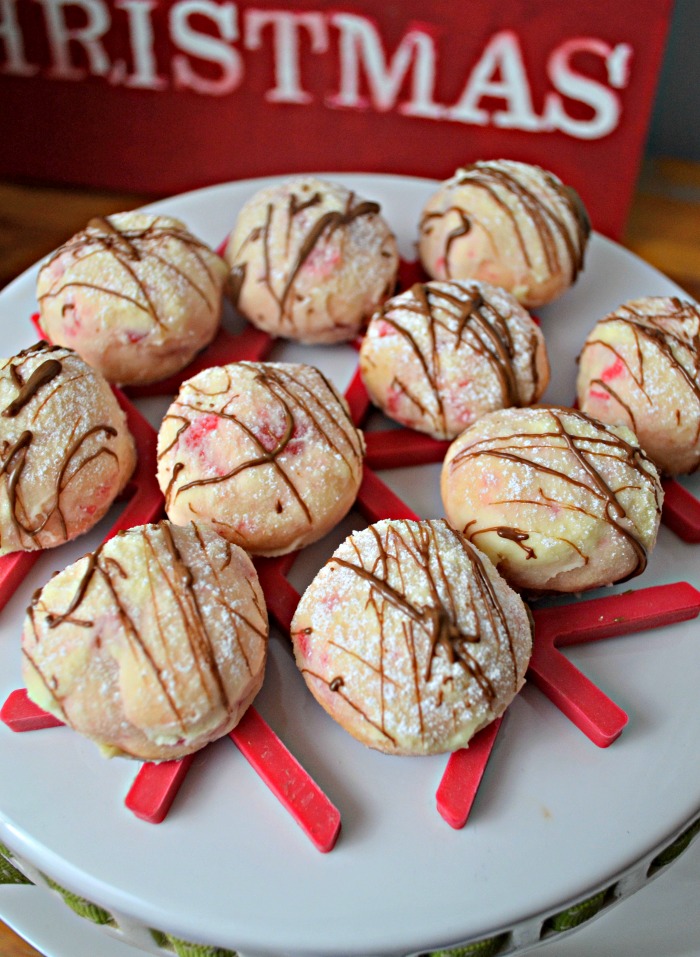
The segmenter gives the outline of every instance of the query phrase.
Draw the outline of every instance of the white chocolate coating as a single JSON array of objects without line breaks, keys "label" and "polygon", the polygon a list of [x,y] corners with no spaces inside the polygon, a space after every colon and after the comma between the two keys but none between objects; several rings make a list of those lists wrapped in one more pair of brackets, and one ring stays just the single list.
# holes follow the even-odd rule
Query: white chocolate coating
[{"label": "white chocolate coating", "polygon": [[514,161],[498,160],[478,163],[460,169],[437,190],[424,207],[419,226],[419,256],[430,277],[438,279],[477,279],[507,289],[524,305],[531,308],[553,301],[573,283],[582,267],[590,226],[586,212],[576,192],[563,184],[555,175],[536,166]]},{"label": "white chocolate coating", "polygon": [[115,498],[125,487],[137,462],[135,446],[123,413],[107,381],[71,350],[41,342],[0,363],[0,555],[19,550],[31,550],[55,547],[91,529],[106,513]]},{"label": "white chocolate coating", "polygon": [[128,385],[159,381],[183,369],[213,338],[219,327],[227,268],[222,259],[188,231],[183,223],[176,219],[142,213],[123,213],[95,219],[54,253],[40,269],[37,285],[41,327],[52,342],[71,347],[112,382]]},{"label": "white chocolate coating", "polygon": [[377,307],[393,292],[398,268],[397,240],[380,214],[378,204],[361,199],[345,187],[309,176],[262,189],[242,207],[224,254],[231,269],[232,294],[239,310],[251,323],[273,335],[310,343],[331,343],[351,340],[362,330]]},{"label": "white chocolate coating", "polygon": [[449,752],[464,746],[479,729],[501,715],[522,685],[532,649],[532,633],[527,608],[496,571],[489,559],[441,520],[417,522],[385,520],[351,535],[336,551],[302,596],[291,626],[296,661],[311,692],[328,713],[363,744],[390,754],[421,755]]},{"label": "white chocolate coating", "polygon": [[360,367],[363,381],[373,402],[394,420],[439,439],[452,439],[487,412],[512,405],[523,406],[538,401],[549,381],[549,367],[544,338],[536,323],[512,295],[483,282],[456,280],[419,284],[387,301],[371,320],[360,351]]},{"label": "white chocolate coating", "polygon": [[612,583],[641,574],[656,540],[663,496],[657,471],[627,427],[608,426],[572,409],[541,406],[527,409],[508,409],[490,413],[456,439],[448,450],[441,475],[441,491],[447,519],[490,557],[503,576],[514,587],[531,592],[576,592]]},{"label": "white chocolate coating", "polygon": [[605,423],[626,425],[634,431],[645,451],[661,471],[670,475],[690,473],[700,468],[700,307],[695,303],[677,298],[647,297],[628,302],[598,322],[588,337],[580,355],[577,388],[579,407]]},{"label": "white chocolate coating", "polygon": [[166,511],[171,520],[182,525],[194,519],[209,522],[224,536],[254,554],[273,555],[294,551],[325,535],[347,512],[355,500],[362,476],[364,439],[351,421],[345,400],[316,368],[302,364],[241,362],[206,370],[184,383],[165,417],[158,436],[158,480],[166,498]]},{"label": "white chocolate coating", "polygon": [[191,524],[183,529],[164,522],[123,531],[96,550],[54,576],[32,600],[23,631],[23,672],[29,696],[37,704],[94,741],[107,756],[122,755],[153,761],[176,759],[194,751],[233,729],[262,685],[266,658],[268,626],[265,604],[254,567],[246,552],[225,541],[207,526]]}]

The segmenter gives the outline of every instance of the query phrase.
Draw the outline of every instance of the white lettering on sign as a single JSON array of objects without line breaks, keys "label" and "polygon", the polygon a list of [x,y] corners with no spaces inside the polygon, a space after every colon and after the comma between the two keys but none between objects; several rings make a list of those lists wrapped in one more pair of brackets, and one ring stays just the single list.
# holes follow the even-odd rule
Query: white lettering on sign
[{"label": "white lettering on sign", "polygon": [[300,48],[300,28],[304,29],[310,37],[312,54],[322,54],[328,52],[329,42],[326,20],[321,13],[296,13],[284,10],[265,10],[249,9],[246,13],[246,23],[244,45],[247,50],[258,51],[263,45],[263,31],[268,25],[272,28],[275,86],[264,95],[269,102],[304,104],[312,102],[313,96],[301,87]]},{"label": "white lettering on sign", "polygon": [[[82,80],[88,74],[102,76],[108,75],[111,64],[108,56],[101,41],[110,25],[109,11],[101,0],[37,0],[43,8],[48,39],[53,61],[48,74],[50,78],[61,79]],[[69,29],[66,22],[66,15],[69,7],[78,8],[84,16],[84,25]],[[72,63],[71,49],[81,46],[87,59],[88,68],[79,68]]]},{"label": "white lettering on sign", "polygon": [[[482,55],[473,69],[458,103],[449,112],[449,117],[454,120],[484,126],[491,122],[498,127],[526,130],[537,130],[541,128],[540,120],[533,110],[529,83],[517,35],[511,31],[507,30],[495,34],[486,46]],[[506,109],[500,109],[490,113],[479,105],[485,97],[494,97],[505,101]]]},{"label": "white lettering on sign", "polygon": [[[288,9],[248,7],[232,0],[177,0],[169,7],[166,24],[159,0],[33,0],[43,17],[42,47],[49,49],[49,63],[33,63],[27,52],[34,40],[18,0],[0,0],[0,75],[80,82],[93,75],[112,85],[158,93],[174,89],[190,90],[202,96],[219,97],[244,93],[296,108],[314,105],[334,109],[399,113],[405,116],[477,126],[537,132],[557,131],[580,140],[600,139],[618,127],[624,106],[621,93],[630,82],[633,49],[627,41],[613,44],[596,37],[570,37],[534,57],[513,29],[500,30],[486,38],[477,50],[465,44],[458,95],[454,102],[439,102],[440,68],[447,55],[439,44],[448,42],[432,24],[409,24],[395,44],[388,44],[376,20],[350,11],[296,11]],[[272,68],[270,85],[265,90],[245,90],[246,76],[256,56],[265,57]],[[591,77],[580,66],[594,59],[603,66]],[[545,91],[538,106],[533,100],[533,86]],[[115,46],[128,53],[112,60],[109,51]],[[449,76],[454,84],[455,63],[452,49]],[[153,26],[159,13],[159,30],[168,30],[165,38]]]},{"label": "white lettering on sign", "polygon": [[158,75],[154,46],[155,37],[151,17],[151,13],[157,5],[157,0],[120,0],[116,4],[117,9],[125,11],[128,19],[129,35],[132,39],[131,49],[133,56],[133,73],[127,74],[127,64],[123,61],[117,61],[111,70],[110,81],[115,85],[124,85],[131,88],[162,90],[167,88],[167,79]]},{"label": "white lettering on sign", "polygon": [[[174,55],[172,65],[174,83],[177,88],[190,89],[205,95],[222,95],[230,93],[240,85],[243,79],[244,71],[240,53],[232,45],[239,37],[237,18],[237,8],[235,4],[219,4],[210,0],[184,0],[172,8],[170,15],[170,27],[172,39],[179,50],[184,52]],[[193,70],[190,59],[182,53],[216,64],[220,67],[220,75],[216,80],[205,77]],[[195,30],[189,19],[195,14],[211,20],[219,30],[219,38]]]},{"label": "white lettering on sign", "polygon": [[0,0],[0,46],[3,50],[6,62],[1,72],[9,75],[20,76],[33,76],[39,72],[39,67],[31,64],[26,60],[24,39],[17,16],[16,0]]},{"label": "white lettering on sign", "polygon": [[[585,139],[596,139],[607,135],[618,125],[621,107],[619,98],[611,89],[592,79],[583,76],[572,69],[571,60],[575,53],[586,52],[596,55],[604,61],[612,85],[618,88],[627,82],[627,66],[632,50],[626,43],[613,47],[603,41],[590,38],[576,38],[564,43],[553,52],[548,61],[548,73],[557,93],[549,93],[546,99],[544,114],[545,128],[558,129],[574,137]],[[587,120],[575,120],[567,114],[562,100],[558,93],[589,106],[593,112],[592,118]]]},{"label": "white lettering on sign", "polygon": [[[371,106],[380,111],[387,111],[396,107],[399,91],[411,70],[411,97],[407,102],[398,105],[399,112],[409,115],[436,118],[444,116],[444,108],[433,102],[432,97],[435,81],[436,55],[433,38],[426,32],[414,29],[405,34],[389,63],[377,27],[365,17],[344,13],[331,14],[331,22],[339,31],[340,90],[337,94],[326,99],[330,106],[365,109]],[[360,95],[360,75],[365,74],[370,93],[369,101]]]}]

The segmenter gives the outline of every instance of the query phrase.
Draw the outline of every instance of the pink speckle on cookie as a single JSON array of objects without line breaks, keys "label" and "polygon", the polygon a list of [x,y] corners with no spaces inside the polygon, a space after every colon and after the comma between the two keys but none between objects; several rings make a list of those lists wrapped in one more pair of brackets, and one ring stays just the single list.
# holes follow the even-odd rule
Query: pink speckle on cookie
[{"label": "pink speckle on cookie", "polygon": [[379,338],[383,338],[389,336],[397,335],[398,333],[397,329],[387,321],[381,319],[376,321],[373,327],[373,335]]},{"label": "pink speckle on cookie", "polygon": [[607,382],[620,377],[625,371],[625,366],[621,359],[618,356],[613,363],[602,371],[601,376],[603,381]]},{"label": "pink speckle on cookie", "polygon": [[342,253],[338,245],[327,243],[322,245],[317,246],[308,257],[304,265],[304,270],[315,276],[323,278],[330,276],[342,266]]},{"label": "pink speckle on cookie", "polygon": [[219,423],[219,416],[212,414],[208,414],[197,417],[191,424],[185,433],[185,445],[190,449],[196,449],[200,447],[205,437],[216,429]]}]

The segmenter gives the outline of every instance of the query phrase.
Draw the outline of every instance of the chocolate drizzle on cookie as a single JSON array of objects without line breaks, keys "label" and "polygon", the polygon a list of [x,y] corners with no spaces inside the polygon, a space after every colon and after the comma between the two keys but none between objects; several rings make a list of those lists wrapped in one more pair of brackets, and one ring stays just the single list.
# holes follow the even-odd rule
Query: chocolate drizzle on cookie
[{"label": "chocolate drizzle on cookie", "polygon": [[[245,257],[246,246],[259,241],[262,245],[263,270],[261,279],[278,307],[280,324],[293,324],[293,297],[295,282],[311,256],[321,243],[330,241],[336,232],[351,225],[358,218],[376,215],[380,210],[379,203],[368,201],[357,201],[353,191],[348,192],[344,208],[321,211],[325,198],[323,192],[317,189],[308,197],[291,192],[284,204],[267,203],[264,223],[254,228],[244,238],[233,255],[236,292],[234,302],[238,303],[246,274],[247,261]],[[277,216],[284,216],[285,257],[289,257],[289,263],[285,262],[281,281],[277,280],[281,265],[272,248],[272,233]],[[305,232],[294,236],[294,226],[301,214],[319,208],[319,215],[305,223]]]},{"label": "chocolate drizzle on cookie", "polygon": [[[354,475],[361,466],[362,444],[348,411],[338,398],[330,383],[320,371],[312,367],[308,368],[316,381],[312,385],[294,376],[283,364],[241,362],[238,367],[251,370],[251,383],[261,391],[261,406],[279,412],[283,427],[282,433],[261,433],[259,420],[249,417],[245,418],[235,412],[235,390],[230,369],[226,385],[221,391],[222,403],[208,406],[203,402],[212,395],[204,392],[199,398],[196,389],[190,384],[181,392],[174,408],[169,412],[164,421],[180,421],[180,425],[171,441],[159,453],[159,458],[176,456],[179,441],[187,442],[187,430],[195,425],[200,415],[213,416],[224,422],[232,424],[245,440],[234,447],[230,467],[220,474],[194,474],[185,461],[176,458],[165,494],[167,510],[180,495],[191,490],[233,481],[242,473],[255,469],[268,469],[285,489],[302,514],[307,525],[313,526],[314,516],[295,477],[295,470],[285,455],[296,438],[300,428],[310,428],[316,440],[321,440],[333,456],[342,462],[349,475]],[[248,445],[255,453],[248,457],[241,451]],[[284,504],[278,498],[277,514],[284,512]]]},{"label": "chocolate drizzle on cookie", "polygon": [[442,358],[452,352],[471,353],[483,359],[495,378],[500,394],[500,401],[494,401],[494,407],[524,406],[539,394],[539,376],[536,359],[536,333],[533,328],[528,346],[531,357],[528,370],[530,382],[525,381],[522,372],[518,375],[518,363],[523,359],[516,346],[510,322],[511,316],[503,314],[492,301],[485,299],[477,283],[415,283],[407,293],[386,303],[376,316],[395,330],[408,344],[419,365],[432,396],[433,408],[428,409],[411,384],[396,376],[391,385],[402,392],[423,414],[431,419],[435,432],[444,438],[455,434],[449,429],[442,395],[443,385]]},{"label": "chocolate drizzle on cookie", "polygon": [[[692,444],[700,441],[700,309],[695,303],[677,298],[649,297],[648,308],[644,308],[645,300],[634,301],[626,304],[600,321],[595,328],[601,330],[600,335],[592,334],[584,345],[579,360],[589,348],[600,347],[609,350],[622,365],[650,409],[654,409],[655,399],[647,387],[647,375],[650,363],[663,362],[664,366],[682,386],[675,414],[675,424],[679,425],[687,418],[697,420]],[[587,384],[605,391],[624,410],[633,429],[637,430],[635,411],[637,404],[628,395],[625,399],[610,381],[595,377]],[[632,334],[634,344],[617,347],[605,339],[605,327],[625,326]],[[673,394],[669,383],[667,394]]]},{"label": "chocolate drizzle on cookie", "polygon": [[[468,186],[485,192],[491,200],[509,219],[524,261],[528,267],[532,266],[529,244],[522,230],[522,222],[529,222],[536,231],[549,273],[553,274],[564,267],[570,270],[570,282],[574,282],[583,266],[584,253],[591,225],[584,207],[576,191],[560,182],[558,178],[537,167],[533,169],[551,193],[565,207],[562,215],[556,203],[543,200],[518,173],[517,166],[495,161],[471,164],[459,169],[448,185],[453,190]],[[456,212],[461,220],[460,224],[446,236],[444,251],[446,277],[451,278],[449,256],[452,243],[471,229],[475,221],[473,212],[454,203],[441,212],[430,211],[421,218],[420,228],[423,233],[432,231],[433,220]],[[567,253],[568,263],[562,263],[558,243],[562,242]],[[477,221],[482,228],[488,230],[487,224]]]},{"label": "chocolate drizzle on cookie", "polygon": [[[354,555],[346,557],[336,553],[326,565],[329,570],[337,569],[353,575],[362,583],[348,592],[364,605],[376,621],[377,636],[369,623],[349,622],[350,631],[341,646],[336,636],[332,641],[333,673],[329,678],[307,667],[301,669],[312,681],[326,686],[383,736],[391,747],[397,746],[396,722],[415,724],[422,741],[430,737],[435,713],[457,680],[465,684],[458,708],[492,709],[498,696],[491,670],[510,675],[515,692],[520,682],[513,629],[479,553],[459,534],[440,521],[393,521],[371,526],[347,539]],[[355,637],[354,628],[367,628],[367,639]],[[329,641],[314,628],[315,642]],[[465,566],[462,574],[455,573],[454,560]],[[299,632],[307,641],[311,628]],[[377,688],[368,699],[367,686]],[[314,601],[323,600],[321,591],[314,595]],[[422,596],[419,602],[410,597],[414,592]],[[447,723],[460,719],[445,717]],[[441,540],[448,534],[449,544]],[[473,623],[465,628],[465,619]]]},{"label": "chocolate drizzle on cookie", "polygon": [[[499,460],[523,470],[528,484],[533,474],[543,477],[538,500],[534,502],[514,496],[499,501],[499,505],[538,504],[555,509],[567,507],[604,522],[630,547],[634,560],[632,568],[622,581],[642,573],[647,565],[647,550],[640,533],[622,504],[621,493],[628,489],[653,487],[656,498],[656,511],[660,514],[660,486],[654,481],[649,460],[640,447],[631,444],[614,432],[581,412],[557,407],[536,407],[539,413],[548,415],[551,428],[494,435],[469,442],[454,455],[448,467],[452,474],[478,458]],[[463,532],[478,545],[478,537],[490,531],[512,540],[522,549],[531,531],[520,529],[509,530],[503,526],[481,527],[477,519],[467,523]],[[561,484],[561,490],[555,497],[545,494],[546,480],[552,478]],[[621,469],[620,486],[612,488],[609,476],[616,461]],[[585,565],[591,557],[582,553],[575,542],[567,541],[572,549],[578,551]],[[526,558],[537,558],[535,550],[527,545]],[[563,491],[568,485],[570,494]]]},{"label": "chocolate drizzle on cookie", "polygon": [[[69,389],[90,370],[70,351],[41,341],[10,359],[0,371],[6,375],[17,392],[0,415],[0,493],[8,499],[7,516],[17,539],[16,548],[36,548],[52,542],[41,534],[51,526],[51,536],[58,534],[62,540],[71,538],[61,501],[64,492],[83,470],[102,457],[113,458],[117,471],[121,463],[111,441],[118,436],[117,428],[107,423],[88,424],[91,417],[78,415],[74,423],[54,423],[53,429],[60,425],[64,432],[63,445],[46,454],[46,420],[41,417],[52,412],[50,403],[60,401],[62,390]],[[33,504],[40,481],[43,501],[39,512]],[[72,365],[76,359],[80,367]],[[24,369],[28,363],[31,371]]]},{"label": "chocolate drizzle on cookie", "polygon": [[[124,644],[119,653],[129,653],[144,670],[144,679],[153,678],[172,715],[173,722],[185,736],[191,723],[200,719],[193,711],[188,688],[194,679],[209,707],[219,704],[229,713],[234,707],[222,672],[223,660],[211,632],[210,610],[205,610],[202,602],[215,600],[217,621],[223,615],[232,641],[237,645],[243,667],[252,675],[251,664],[244,644],[251,642],[267,642],[266,612],[256,603],[257,617],[241,613],[241,603],[231,601],[219,574],[230,562],[230,546],[226,542],[227,555],[220,569],[215,562],[211,543],[207,543],[195,525],[193,536],[164,522],[156,526],[147,526],[119,533],[118,540],[137,539],[153,614],[152,618],[133,605],[133,574],[113,543],[107,542],[85,557],[66,608],[60,611],[48,605],[43,590],[34,595],[28,613],[33,640],[24,642],[24,653],[61,711],[72,689],[63,692],[59,669],[54,670],[51,657],[43,652],[45,633],[65,626],[94,627],[97,614],[103,621],[114,615],[120,637],[112,640]],[[175,650],[172,636],[182,634],[187,653]],[[151,621],[147,632],[142,623]]]},{"label": "chocolate drizzle on cookie", "polygon": [[[162,217],[155,217],[145,226],[122,226],[108,217],[95,217],[86,227],[57,250],[42,267],[39,277],[39,303],[65,296],[69,298],[71,289],[82,288],[126,302],[150,317],[156,327],[168,326],[168,316],[161,314],[151,291],[152,282],[147,273],[149,263],[157,264],[163,276],[169,276],[172,282],[190,288],[212,311],[219,312],[219,286],[209,263],[211,252],[205,244],[194,237],[180,224]],[[114,262],[112,269],[101,267],[102,282],[73,278],[73,268],[96,256],[109,256]],[[64,260],[70,267],[62,270],[55,280],[50,279],[53,263]],[[62,309],[73,308],[72,303],[67,300]]]}]

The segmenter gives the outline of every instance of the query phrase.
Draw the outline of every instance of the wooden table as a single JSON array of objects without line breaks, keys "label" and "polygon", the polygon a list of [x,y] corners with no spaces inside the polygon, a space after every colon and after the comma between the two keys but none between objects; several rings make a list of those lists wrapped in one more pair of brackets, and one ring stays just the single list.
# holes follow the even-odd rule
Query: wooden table
[{"label": "wooden table", "polygon": [[[642,171],[623,242],[629,249],[665,273],[695,299],[700,300],[700,164],[675,159],[657,159],[646,164]],[[92,217],[134,208],[148,201],[148,197],[132,194],[115,194],[98,191],[45,187],[32,187],[0,182],[0,288],[81,228]],[[42,957],[36,951],[0,922],[0,957]]]}]

